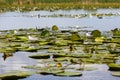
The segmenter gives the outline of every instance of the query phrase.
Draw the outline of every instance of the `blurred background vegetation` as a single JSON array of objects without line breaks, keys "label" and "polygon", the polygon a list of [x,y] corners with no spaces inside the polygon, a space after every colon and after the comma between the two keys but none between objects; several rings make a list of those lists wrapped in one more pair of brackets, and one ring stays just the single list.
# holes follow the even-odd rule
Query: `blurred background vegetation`
[{"label": "blurred background vegetation", "polygon": [[93,3],[120,3],[120,0],[0,0],[0,4],[2,5],[3,3],[3,5],[8,4],[21,4],[19,5],[26,4],[33,4],[46,3],[80,3],[84,4]]}]

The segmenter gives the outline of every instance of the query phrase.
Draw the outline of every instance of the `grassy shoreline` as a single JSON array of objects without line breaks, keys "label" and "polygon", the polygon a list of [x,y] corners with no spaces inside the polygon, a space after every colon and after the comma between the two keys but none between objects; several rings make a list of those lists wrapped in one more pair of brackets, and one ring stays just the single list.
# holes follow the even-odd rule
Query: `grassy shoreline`
[{"label": "grassy shoreline", "polygon": [[52,10],[50,9],[54,10],[65,9],[65,10],[76,9],[92,9],[107,8],[120,8],[120,3],[88,3],[90,4],[84,3],[39,3],[37,4],[28,4],[30,5],[26,4],[20,5],[16,4],[12,5],[0,5],[0,10],[1,12],[4,11],[2,12],[7,11],[14,11],[18,9],[18,7],[22,10],[20,11],[25,11],[40,10]]}]

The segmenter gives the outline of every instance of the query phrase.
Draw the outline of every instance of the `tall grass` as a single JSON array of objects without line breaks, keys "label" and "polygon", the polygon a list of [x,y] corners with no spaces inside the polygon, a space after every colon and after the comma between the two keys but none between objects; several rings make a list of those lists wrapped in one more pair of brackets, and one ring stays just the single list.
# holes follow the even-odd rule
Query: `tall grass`
[{"label": "tall grass", "polygon": [[[115,8],[120,8],[120,0],[31,0],[31,2],[32,4],[27,3],[29,2],[25,2],[29,0],[0,0],[0,12],[2,9],[2,11],[6,10],[6,11],[10,10],[14,10],[18,7],[22,8],[23,11],[30,11],[31,8],[31,10],[35,7],[37,7],[38,10],[42,10],[45,9],[43,10],[55,9],[53,10],[60,9],[82,9],[80,8],[84,9],[82,8],[86,9],[90,9],[93,10],[91,9],[104,8],[110,8],[108,7]],[[19,2],[17,1],[23,1],[21,2],[23,3],[18,5]]]},{"label": "tall grass", "polygon": [[104,3],[110,3],[114,2],[115,3],[120,2],[120,0],[32,0],[35,2],[48,3],[64,3],[68,2],[66,3],[71,2],[90,2],[95,3],[93,2]]},{"label": "tall grass", "polygon": [[[30,0],[28,1],[32,1],[34,3],[71,3],[72,1],[72,3],[76,2],[76,3],[80,2],[85,3],[120,3],[120,0]],[[7,2],[5,3],[11,3],[9,4],[14,3],[16,2],[17,3],[19,1],[26,2],[27,0],[0,0],[0,2],[3,1]]]}]

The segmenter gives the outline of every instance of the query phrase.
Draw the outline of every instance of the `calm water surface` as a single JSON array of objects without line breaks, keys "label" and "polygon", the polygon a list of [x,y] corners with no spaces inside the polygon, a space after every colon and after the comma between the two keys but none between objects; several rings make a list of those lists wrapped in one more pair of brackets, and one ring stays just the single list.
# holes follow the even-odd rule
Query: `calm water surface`
[{"label": "calm water surface", "polygon": [[[37,28],[35,27],[41,28],[46,27],[50,27],[54,25],[60,26],[58,27],[61,29],[68,29],[69,26],[74,26],[87,27],[91,27],[87,29],[90,29],[88,30],[98,29],[102,31],[110,30],[116,28],[120,28],[120,9],[99,9],[94,11],[90,11],[81,9],[82,10],[58,10],[53,12],[45,11],[39,11],[23,12],[10,12],[0,13],[0,29],[2,30],[7,29],[11,29],[28,28]],[[45,16],[57,14],[70,15],[87,14],[95,14],[93,13],[98,14],[116,14],[117,16],[114,15],[109,17],[107,16],[103,16],[103,19],[99,19],[95,16],[91,17],[92,18],[87,17],[79,18],[60,17],[42,17],[38,18],[38,14],[40,14],[40,16]]]},{"label": "calm water surface", "polygon": [[3,73],[8,72],[6,71],[16,70],[29,71],[26,69],[22,68],[22,66],[33,65],[37,63],[36,61],[31,59],[32,58],[28,58],[28,56],[31,54],[28,52],[18,52],[14,53],[14,55],[10,57],[8,57],[5,61],[2,56],[4,55],[1,53],[0,54],[0,74]]}]

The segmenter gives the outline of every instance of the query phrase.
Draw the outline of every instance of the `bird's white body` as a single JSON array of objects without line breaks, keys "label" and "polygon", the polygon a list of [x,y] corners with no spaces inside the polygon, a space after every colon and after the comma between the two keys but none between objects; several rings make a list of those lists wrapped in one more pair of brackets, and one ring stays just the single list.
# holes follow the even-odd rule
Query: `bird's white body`
[{"label": "bird's white body", "polygon": [[38,38],[30,36],[28,36],[28,39],[31,40],[38,40]]}]

